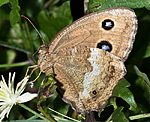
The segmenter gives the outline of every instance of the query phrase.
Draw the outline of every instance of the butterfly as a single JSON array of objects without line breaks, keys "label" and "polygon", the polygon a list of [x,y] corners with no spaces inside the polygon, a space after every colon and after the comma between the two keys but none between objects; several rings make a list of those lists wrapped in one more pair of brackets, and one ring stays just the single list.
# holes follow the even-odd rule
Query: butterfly
[{"label": "butterfly", "polygon": [[59,33],[56,36],[49,45],[42,45],[39,50],[38,63],[40,70],[48,75],[53,72],[56,76],[57,81],[61,84],[60,87],[64,92],[63,95],[63,100],[68,103],[78,112],[84,112],[97,111],[105,106],[109,97],[110,97],[114,88],[120,79],[122,79],[126,73],[126,69],[124,63],[132,49],[137,29],[137,21],[135,13],[131,10],[126,8],[112,8],[114,9],[109,9],[99,12],[92,13],[83,17],[78,20],[74,22]]}]

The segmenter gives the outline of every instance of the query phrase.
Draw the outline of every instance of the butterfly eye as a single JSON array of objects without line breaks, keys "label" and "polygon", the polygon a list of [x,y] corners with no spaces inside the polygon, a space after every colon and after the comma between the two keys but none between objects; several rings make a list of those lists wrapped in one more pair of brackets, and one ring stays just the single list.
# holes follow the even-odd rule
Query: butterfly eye
[{"label": "butterfly eye", "polygon": [[113,28],[114,26],[114,22],[113,21],[109,19],[105,19],[102,23],[102,28],[106,30],[109,30]]},{"label": "butterfly eye", "polygon": [[112,48],[112,45],[107,41],[101,41],[101,42],[97,44],[97,48],[110,52],[111,52]]}]

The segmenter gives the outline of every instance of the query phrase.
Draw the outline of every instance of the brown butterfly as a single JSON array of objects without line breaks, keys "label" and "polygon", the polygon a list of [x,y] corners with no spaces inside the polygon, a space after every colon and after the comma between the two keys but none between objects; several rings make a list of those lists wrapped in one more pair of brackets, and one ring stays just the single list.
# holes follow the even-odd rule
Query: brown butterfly
[{"label": "brown butterfly", "polygon": [[68,103],[78,112],[82,112],[97,111],[105,105],[107,100],[111,95],[113,89],[119,80],[125,76],[126,72],[124,62],[127,58],[132,48],[136,33],[137,29],[137,21],[135,13],[131,10],[126,8],[113,8],[115,9],[110,9],[100,12],[93,13],[83,17],[73,23],[58,34],[54,39],[48,46],[42,45],[39,50],[39,55],[38,64],[42,72],[46,73],[46,75],[52,73],[56,74],[56,78],[62,85],[61,89],[65,91],[63,95],[63,100]]}]

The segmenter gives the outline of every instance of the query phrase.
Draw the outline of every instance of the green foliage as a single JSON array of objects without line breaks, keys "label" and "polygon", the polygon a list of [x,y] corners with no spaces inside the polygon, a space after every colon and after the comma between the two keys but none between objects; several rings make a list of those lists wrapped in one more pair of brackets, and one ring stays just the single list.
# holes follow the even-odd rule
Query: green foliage
[{"label": "green foliage", "polygon": [[122,7],[137,8],[144,8],[144,7],[148,9],[150,9],[150,1],[148,0],[100,0],[102,1],[96,0],[90,0],[89,3],[90,1],[88,8],[89,11],[96,11],[105,9],[115,7]]},{"label": "green foliage", "polygon": [[18,0],[8,0],[10,1],[6,0],[1,0],[0,2],[0,6],[1,6],[9,2],[11,6],[11,10],[9,16],[10,14],[10,22],[13,27],[19,20],[20,18],[19,10],[20,12],[20,6],[18,4]]},{"label": "green foliage", "polygon": [[10,12],[10,21],[12,26],[16,24],[19,20],[20,18],[20,13],[19,15],[20,8],[18,4],[18,0],[9,0],[10,3],[12,8],[11,7],[12,10]]},{"label": "green foliage", "polygon": [[1,0],[0,3],[0,7],[5,4],[9,2],[9,0]]},{"label": "green foliage", "polygon": [[57,32],[61,30],[62,28],[66,26],[70,23],[71,23],[71,16],[69,6],[69,2],[66,2],[63,4],[58,8],[57,7],[51,12],[51,16],[50,17],[47,11],[41,11],[38,16],[38,20],[40,28],[46,33],[49,39],[51,39],[55,36]]},{"label": "green foliage", "polygon": [[125,79],[124,79],[119,82],[118,83],[115,88],[114,87],[113,94],[111,95],[118,97],[120,97],[130,105],[130,108],[128,108],[132,111],[136,111],[137,109],[137,105],[134,99],[134,95],[132,93],[128,88],[129,86],[130,88],[130,86],[129,82]]},{"label": "green foliage", "polygon": [[[28,17],[36,27],[41,34],[43,39],[47,43],[49,43],[51,39],[55,37],[58,32],[72,22],[72,19],[70,10],[69,1],[65,0],[51,0],[47,1],[41,0],[26,0],[22,1],[14,0],[0,0],[0,52],[1,56],[0,65],[0,70],[1,74],[9,73],[7,72],[12,71],[17,72],[17,82],[25,75],[26,69],[29,65],[37,64],[37,52],[42,42],[37,33],[31,24],[26,19],[21,17],[22,14]],[[89,0],[88,9],[87,11],[91,12],[96,11],[100,11],[107,8],[118,7],[128,7],[134,9],[138,19],[138,32],[135,41],[133,49],[128,59],[125,63],[127,70],[127,74],[124,79],[120,80],[113,91],[113,94],[108,103],[106,108],[104,108],[99,117],[95,118],[99,121],[128,122],[136,119],[140,122],[150,121],[150,114],[147,119],[143,114],[150,113],[150,45],[150,0]],[[43,121],[43,116],[47,120],[53,121],[64,122],[68,122],[79,121],[84,118],[81,114],[78,114],[74,111],[73,111],[69,105],[62,101],[61,97],[58,93],[55,79],[53,77],[49,77],[46,81],[41,82],[45,76],[42,75],[34,84],[34,88],[29,87],[29,90],[39,92],[39,98],[26,104],[30,109],[21,105],[10,114],[8,120],[27,121]],[[35,71],[33,75],[33,79],[37,77],[39,72]],[[140,117],[137,115],[141,115]],[[21,119],[23,120],[16,120]]]},{"label": "green foliage", "polygon": [[113,112],[112,117],[112,121],[115,122],[129,122],[129,121],[126,117],[122,111],[123,109],[123,107],[119,107]]}]

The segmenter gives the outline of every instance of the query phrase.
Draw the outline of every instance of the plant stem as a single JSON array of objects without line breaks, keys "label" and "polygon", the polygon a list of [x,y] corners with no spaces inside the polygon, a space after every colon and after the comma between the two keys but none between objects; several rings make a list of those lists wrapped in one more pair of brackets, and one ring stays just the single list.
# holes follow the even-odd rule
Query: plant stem
[{"label": "plant stem", "polygon": [[48,109],[51,110],[53,112],[57,113],[57,114],[62,116],[75,122],[80,122],[80,121],[67,116],[60,113],[50,108]]},{"label": "plant stem", "polygon": [[1,46],[11,49],[21,52],[26,53],[24,54],[30,55],[32,53],[24,49],[13,46],[4,42],[5,41],[0,41],[0,46]]},{"label": "plant stem", "polygon": [[48,122],[50,121],[38,113],[34,111],[28,107],[23,104],[17,104],[20,106],[33,114],[46,121]]},{"label": "plant stem", "polygon": [[[148,118],[150,117],[150,113],[146,113],[148,114],[142,114],[131,116],[128,118],[131,120],[135,120],[139,119]],[[110,120],[110,116],[109,119],[105,122],[113,122],[111,121]],[[112,116],[111,115],[111,117],[112,117]]]},{"label": "plant stem", "polygon": [[0,64],[0,68],[4,68],[17,67],[28,65],[31,63],[29,61],[25,61],[23,62],[16,63],[10,64]]},{"label": "plant stem", "polygon": [[142,114],[131,116],[129,118],[130,120],[134,120],[139,119],[146,118],[150,117],[150,113],[146,113],[148,114]]}]

